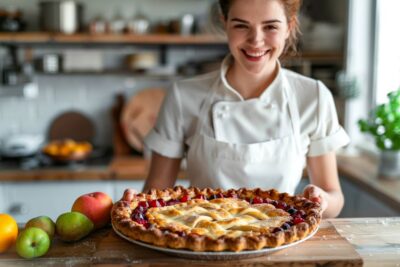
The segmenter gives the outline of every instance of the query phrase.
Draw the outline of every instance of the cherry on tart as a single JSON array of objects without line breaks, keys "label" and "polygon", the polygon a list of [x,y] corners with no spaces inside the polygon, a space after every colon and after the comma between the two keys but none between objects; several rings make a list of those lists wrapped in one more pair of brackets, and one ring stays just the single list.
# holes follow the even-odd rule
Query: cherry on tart
[{"label": "cherry on tart", "polygon": [[260,189],[251,190],[243,188],[236,190],[231,189],[226,191],[219,189],[214,190],[209,188],[204,189],[178,187],[172,189],[160,190],[151,189],[147,194],[142,193],[135,195],[132,201],[128,202],[121,200],[115,203],[112,210],[112,224],[119,233],[129,238],[159,246],[177,249],[187,249],[195,251],[231,251],[254,250],[276,247],[294,242],[304,238],[311,234],[319,225],[321,218],[321,207],[317,204],[299,196],[291,196],[286,193],[280,193],[275,190],[264,191]]}]

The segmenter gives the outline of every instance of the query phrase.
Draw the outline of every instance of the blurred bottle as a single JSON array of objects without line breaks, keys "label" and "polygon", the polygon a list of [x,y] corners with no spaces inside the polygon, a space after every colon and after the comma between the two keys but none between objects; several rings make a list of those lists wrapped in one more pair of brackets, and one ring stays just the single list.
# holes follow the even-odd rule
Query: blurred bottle
[{"label": "blurred bottle", "polygon": [[16,85],[18,82],[18,67],[14,61],[11,54],[7,52],[4,56],[3,61],[2,77],[2,81],[3,85]]}]

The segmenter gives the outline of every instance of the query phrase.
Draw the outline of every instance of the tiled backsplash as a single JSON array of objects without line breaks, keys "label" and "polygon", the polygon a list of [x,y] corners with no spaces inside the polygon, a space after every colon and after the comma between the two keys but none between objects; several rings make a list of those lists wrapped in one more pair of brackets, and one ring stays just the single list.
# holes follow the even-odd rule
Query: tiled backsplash
[{"label": "tiled backsplash", "polygon": [[127,75],[94,75],[90,76],[78,75],[40,75],[35,77],[39,88],[39,95],[36,99],[14,98],[0,98],[0,138],[4,138],[12,134],[47,134],[48,128],[51,122],[55,117],[64,112],[70,110],[75,110],[83,113],[93,120],[96,128],[96,133],[95,144],[102,145],[110,145],[112,137],[112,129],[111,108],[114,103],[116,94],[121,93],[125,95],[127,100],[138,91],[146,88],[157,87],[169,88],[171,81],[165,80],[151,80],[143,78],[133,78]]}]

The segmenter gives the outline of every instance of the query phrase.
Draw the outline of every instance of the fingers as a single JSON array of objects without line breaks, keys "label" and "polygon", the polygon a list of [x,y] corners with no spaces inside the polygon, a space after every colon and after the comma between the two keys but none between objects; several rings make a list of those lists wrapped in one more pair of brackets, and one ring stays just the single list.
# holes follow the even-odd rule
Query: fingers
[{"label": "fingers", "polygon": [[327,209],[328,205],[328,203],[326,197],[326,193],[320,188],[314,185],[309,185],[305,187],[303,193],[304,197],[316,203],[319,203],[322,209],[322,211],[325,211]]},{"label": "fingers", "polygon": [[309,199],[314,202],[321,203],[322,201],[321,197],[313,197],[309,198]]},{"label": "fingers", "polygon": [[126,201],[132,201],[134,196],[135,195],[137,194],[136,190],[129,188],[125,190],[123,195],[122,199]]},{"label": "fingers", "polygon": [[305,197],[311,200],[311,201],[321,203],[322,200],[321,195],[322,194],[321,190],[317,187],[313,185],[309,185],[305,187],[304,192],[304,197]]}]

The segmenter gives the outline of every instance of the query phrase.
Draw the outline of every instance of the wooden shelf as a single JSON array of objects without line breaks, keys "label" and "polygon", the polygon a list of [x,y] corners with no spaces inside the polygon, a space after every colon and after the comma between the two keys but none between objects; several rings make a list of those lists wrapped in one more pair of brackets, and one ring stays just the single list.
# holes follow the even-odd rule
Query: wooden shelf
[{"label": "wooden shelf", "polygon": [[[210,34],[183,35],[175,34],[146,34],[142,35],[126,34],[97,34],[81,33],[69,35],[56,33],[38,32],[23,32],[21,33],[0,33],[0,43],[7,45],[27,45],[76,44],[85,45],[90,44],[94,45],[109,44],[119,45],[124,44],[161,45],[226,45],[226,39],[221,36]],[[285,60],[294,60],[327,61],[343,61],[343,53],[326,51],[302,51],[295,57],[284,59]]]},{"label": "wooden shelf", "polygon": [[290,62],[294,60],[295,62],[298,60],[302,61],[307,60],[305,61],[319,62],[323,63],[324,62],[342,62],[344,58],[344,54],[340,52],[332,51],[300,51],[297,55],[289,57],[284,57],[281,61]]},{"label": "wooden shelf", "polygon": [[36,75],[49,76],[54,76],[63,75],[68,76],[91,75],[95,76],[116,75],[128,75],[131,77],[139,79],[145,79],[168,80],[180,79],[188,77],[178,73],[176,74],[162,74],[144,73],[127,70],[121,69],[108,69],[101,71],[68,71],[54,72],[56,73],[37,71],[35,73]]},{"label": "wooden shelf", "polygon": [[201,34],[184,36],[176,34],[148,34],[144,35],[122,34],[97,34],[81,33],[69,35],[56,33],[34,32],[25,32],[21,33],[0,33],[0,43],[11,45],[34,44],[84,44],[88,43],[95,44],[138,44],[169,45],[167,44],[176,45],[200,45],[225,44],[226,40],[222,37],[210,34]]}]

